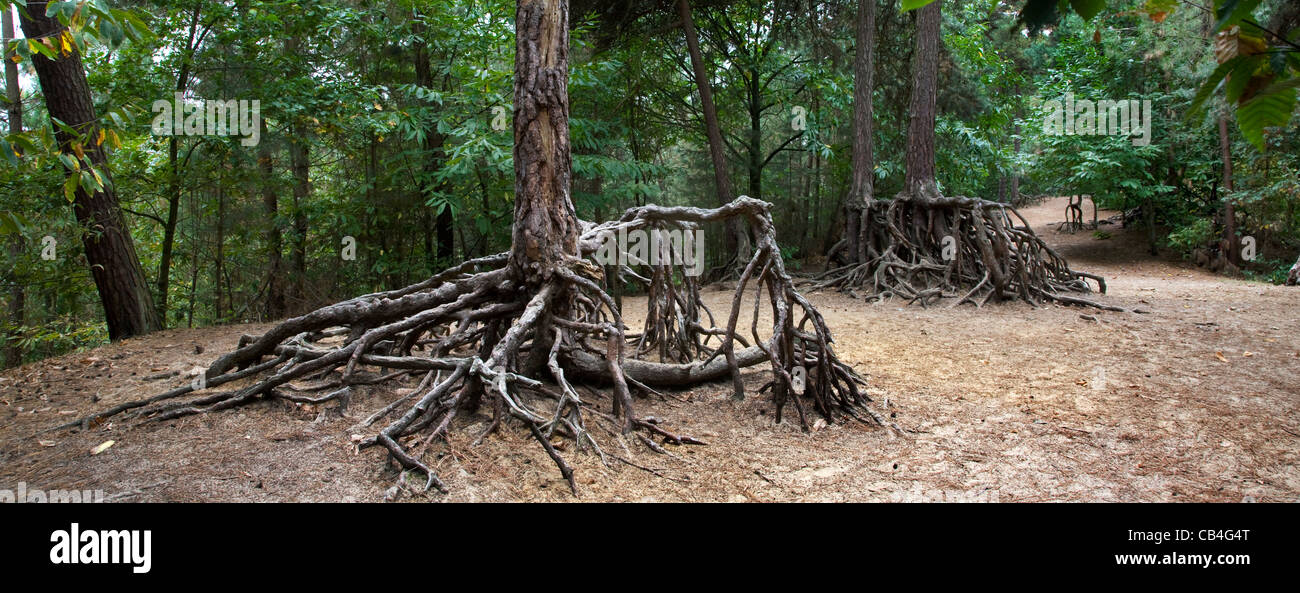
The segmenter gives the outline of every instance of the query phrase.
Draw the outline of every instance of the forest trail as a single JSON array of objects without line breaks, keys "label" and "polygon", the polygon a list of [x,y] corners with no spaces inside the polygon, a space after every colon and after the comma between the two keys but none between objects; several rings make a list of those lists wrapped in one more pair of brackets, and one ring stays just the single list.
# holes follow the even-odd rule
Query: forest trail
[{"label": "forest trail", "polygon": [[[914,434],[902,435],[850,423],[802,433],[792,411],[776,426],[767,398],[752,393],[768,376],[759,366],[745,374],[752,397],[736,405],[722,383],[639,401],[639,411],[711,444],[669,448],[678,458],[653,454],[640,445],[613,452],[660,471],[665,478],[616,462],[606,469],[595,455],[564,452],[576,471],[582,500],[805,501],[1242,501],[1296,501],[1300,496],[1300,323],[1294,309],[1300,289],[1217,277],[1186,263],[1147,256],[1143,232],[1105,225],[1109,239],[1054,231],[1064,216],[1064,198],[1021,210],[1036,231],[1077,269],[1106,276],[1110,289],[1103,302],[1151,311],[1148,315],[1018,303],[949,309],[947,302],[928,309],[896,303],[869,304],[832,292],[811,295],[836,337],[839,356],[869,377],[871,395]],[[83,414],[181,384],[179,376],[148,381],[144,377],[172,371],[187,372],[235,346],[238,336],[268,325],[166,331],[0,373],[0,488],[99,489],[122,501],[381,501],[395,479],[379,451],[353,452],[351,427],[390,398],[367,395],[356,397],[346,418],[280,403],[260,403],[237,410],[132,429],[113,422],[84,433],[32,433]],[[477,448],[468,446],[473,430],[453,432],[450,453],[430,462],[452,490],[432,500],[573,500],[554,466],[527,433],[506,429]],[[731,294],[706,288],[710,306]],[[97,456],[89,450],[108,439],[116,444]],[[464,421],[486,424],[482,415]]]}]

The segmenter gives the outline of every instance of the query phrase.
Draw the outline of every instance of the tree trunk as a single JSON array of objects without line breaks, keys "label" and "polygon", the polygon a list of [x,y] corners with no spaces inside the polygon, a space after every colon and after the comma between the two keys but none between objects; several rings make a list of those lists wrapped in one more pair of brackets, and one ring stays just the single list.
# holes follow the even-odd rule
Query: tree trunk
[{"label": "tree trunk", "polygon": [[907,139],[905,189],[914,195],[927,195],[937,193],[935,181],[935,156],[934,135],[936,114],[937,80],[941,17],[940,7],[942,0],[936,1],[916,11],[916,52],[914,60],[913,85],[909,108],[910,116]]},{"label": "tree trunk", "polygon": [[762,131],[761,127],[762,97],[759,78],[759,72],[756,67],[747,81],[747,109],[750,121],[748,149],[748,164],[749,190],[750,197],[763,200],[762,179],[762,171],[764,167],[764,161],[762,151]]},{"label": "tree trunk", "polygon": [[258,163],[261,175],[261,189],[263,208],[267,222],[266,236],[267,248],[267,298],[264,314],[270,319],[280,319],[286,314],[286,310],[282,263],[282,237],[278,209],[278,194],[276,190],[274,167],[272,159],[272,153],[264,119],[261,123],[261,140],[258,151]]},{"label": "tree trunk", "polygon": [[[179,141],[178,135],[174,134],[168,138],[169,173],[167,198],[168,202],[168,215],[164,222],[164,235],[157,279],[157,307],[160,320],[166,327],[169,282],[181,190],[180,184]],[[177,93],[184,93],[188,85],[190,63],[195,49],[195,42],[201,10],[196,6],[191,19],[186,49],[179,71],[175,88]]]},{"label": "tree trunk", "polygon": [[[431,182],[433,175],[444,158],[443,147],[446,137],[439,133],[435,126],[430,125],[420,146],[425,159],[423,167],[426,186],[426,199],[431,198],[435,189]],[[437,214],[435,225],[437,245],[437,258],[447,266],[454,260],[454,217],[449,205]],[[426,42],[421,37],[415,45],[414,67],[417,86],[432,90],[433,82]],[[416,21],[414,31],[417,36],[423,35],[425,29],[422,22]]]},{"label": "tree trunk", "polygon": [[[693,69],[694,79],[699,93],[713,169],[717,196],[717,202],[719,206],[729,203],[734,195],[729,175],[729,169],[716,109],[712,95],[710,76],[705,65],[691,14],[688,0],[677,0],[678,13],[681,20]],[[733,219],[727,222],[727,251],[739,254],[739,261],[746,260],[749,249],[748,235],[740,221]]]},{"label": "tree trunk", "polygon": [[223,177],[219,175],[216,191],[217,195],[217,207],[214,254],[213,299],[214,297],[214,322],[220,324],[223,319],[227,304],[223,298],[222,286],[225,269],[225,255],[224,251],[225,233],[225,193],[222,185]]},{"label": "tree trunk", "polygon": [[1219,140],[1222,160],[1223,215],[1223,235],[1221,241],[1221,251],[1227,262],[1240,267],[1241,261],[1236,239],[1235,213],[1231,195],[1233,188],[1233,166],[1231,154],[1226,113],[1221,112],[1218,119]]},{"label": "tree trunk", "polygon": [[864,231],[862,213],[873,198],[874,190],[873,123],[873,91],[875,24],[875,0],[859,0],[856,19],[856,51],[854,69],[853,130],[850,191],[845,203],[845,232],[846,248],[850,260],[859,261]]},{"label": "tree trunk", "polygon": [[[1012,162],[1012,172],[1010,178],[1010,202],[1014,207],[1019,207],[1021,202],[1019,173],[1017,162]],[[1016,117],[1016,121],[1013,127],[1013,155],[1017,161],[1022,147],[1021,141],[1020,110],[1017,108]]]},{"label": "tree trunk", "polygon": [[[9,306],[9,318],[14,330],[7,338],[5,349],[5,363],[7,367],[15,367],[21,365],[23,356],[22,348],[17,344],[21,337],[21,329],[25,322],[25,307],[26,291],[23,283],[13,269],[5,275],[10,283]],[[18,134],[23,132],[23,110],[17,64],[11,58],[14,54],[6,50],[4,56],[6,91],[6,105],[10,134]],[[7,49],[9,40],[14,38],[13,8],[6,6],[3,13],[3,41]],[[8,246],[12,260],[16,264],[24,249],[24,239],[21,233],[15,233],[10,239]]]},{"label": "tree trunk", "polygon": [[292,249],[290,257],[291,292],[289,300],[294,311],[302,310],[306,300],[306,237],[308,230],[308,224],[305,208],[310,195],[310,176],[309,151],[306,126],[296,121],[293,126],[294,133],[289,148],[292,173],[294,181],[292,190],[294,210],[292,240]]},{"label": "tree trunk", "polygon": [[[102,146],[92,141],[82,142],[74,135],[58,128],[55,135],[62,151],[72,153],[73,144],[80,142],[86,156],[85,161],[99,172],[105,183],[105,190],[91,193],[77,187],[73,204],[74,213],[83,230],[82,239],[85,252],[104,310],[110,339],[117,340],[158,330],[161,326],[150,287],[141,267],[133,241],[126,227],[110,177],[107,156]],[[93,139],[99,129],[90,90],[80,56],[75,50],[55,61],[36,54],[32,60],[39,79],[49,115],[73,127],[83,137]],[[57,37],[67,29],[53,17],[46,17],[43,10],[33,8],[22,17],[22,28],[27,38]],[[78,175],[76,171],[68,171],[68,175]]]},{"label": "tree trunk", "polygon": [[514,95],[514,136],[515,204],[511,254],[513,273],[527,285],[536,286],[550,278],[554,269],[566,259],[577,255],[580,228],[570,196],[571,178],[568,83],[568,0],[519,0],[516,14],[516,49]]}]

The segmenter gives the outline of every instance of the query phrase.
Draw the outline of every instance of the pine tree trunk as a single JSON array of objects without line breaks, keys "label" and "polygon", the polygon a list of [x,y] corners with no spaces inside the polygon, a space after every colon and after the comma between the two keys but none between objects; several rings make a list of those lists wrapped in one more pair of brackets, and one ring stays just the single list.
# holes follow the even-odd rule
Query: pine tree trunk
[{"label": "pine tree trunk", "polygon": [[[107,156],[102,147],[91,140],[82,146],[87,159],[106,181],[104,191],[88,192],[78,187],[73,204],[74,213],[83,230],[82,243],[104,310],[110,339],[117,340],[158,330],[161,326],[149,284],[144,274],[115,193],[110,184]],[[74,49],[72,53],[53,60],[36,54],[32,60],[39,79],[49,115],[71,126],[84,136],[93,138],[98,130],[93,101],[80,56]],[[22,17],[22,28],[27,38],[58,37],[66,28],[53,17],[46,17],[42,9],[32,8]],[[55,137],[64,151],[72,152],[72,144],[79,139],[59,128]]]},{"label": "pine tree trunk", "polygon": [[[716,108],[712,95],[710,76],[705,66],[689,5],[688,0],[677,0],[678,15],[681,19],[693,70],[694,78],[700,98],[717,192],[717,202],[719,206],[729,203],[734,196],[729,174],[729,169]],[[739,220],[733,219],[727,222],[727,251],[740,254],[739,261],[743,261],[748,258],[749,245],[748,236]]]},{"label": "pine tree trunk", "polygon": [[286,314],[285,293],[283,278],[282,251],[282,237],[278,209],[278,196],[274,181],[274,168],[267,127],[263,119],[261,126],[261,133],[258,154],[258,164],[261,176],[261,189],[263,208],[267,223],[266,235],[267,249],[267,298],[264,314],[270,319],[280,319]]},{"label": "pine tree trunk", "polygon": [[[9,320],[14,329],[13,333],[7,337],[5,349],[5,366],[14,367],[21,365],[23,356],[22,348],[18,344],[21,334],[20,330],[25,322],[25,308],[26,292],[24,284],[14,271],[10,270],[6,275],[10,284],[9,305]],[[17,134],[23,132],[23,110],[17,64],[10,57],[14,54],[6,50],[4,56],[6,91],[6,105],[10,134]],[[3,13],[3,40],[7,49],[9,40],[14,37],[13,9],[6,6]],[[8,248],[12,259],[15,265],[24,248],[24,239],[21,233],[16,233],[10,238]]]},{"label": "pine tree trunk", "polygon": [[[437,248],[436,258],[449,265],[454,258],[454,218],[450,207],[446,207],[436,216],[435,227]],[[421,145],[421,149],[425,157],[423,169],[425,174],[425,182],[429,183],[437,169],[445,157],[443,150],[444,136],[437,131],[436,126],[430,126]],[[432,90],[433,80],[426,43],[421,39],[415,43],[414,64],[416,86]],[[416,21],[414,31],[417,36],[423,35],[425,29],[422,22]],[[426,189],[426,199],[431,198],[436,189],[431,183]]]},{"label": "pine tree trunk", "polygon": [[905,189],[915,195],[927,195],[935,192],[935,154],[934,137],[936,113],[937,81],[941,17],[940,7],[942,0],[936,1],[916,11],[916,53],[914,58],[913,85],[909,108],[910,116],[907,141]]},{"label": "pine tree trunk", "polygon": [[[157,279],[157,308],[160,319],[165,327],[168,307],[168,292],[181,190],[180,184],[179,139],[178,135],[172,135],[168,140],[169,171],[168,190],[168,215],[164,222],[164,235]],[[175,88],[177,93],[183,93],[188,87],[190,63],[193,55],[201,10],[195,7],[190,23],[185,56],[180,67]]]},{"label": "pine tree trunk", "polygon": [[[1017,165],[1013,163],[1010,179],[1010,203],[1014,206],[1019,207],[1021,199],[1020,192],[1020,182]],[[1018,159],[1022,148],[1021,139],[1021,127],[1019,121],[1021,114],[1017,108],[1016,121],[1013,128],[1013,155]]]},{"label": "pine tree trunk", "polygon": [[1221,251],[1226,260],[1238,267],[1241,263],[1236,243],[1235,213],[1230,194],[1233,190],[1233,165],[1231,155],[1231,145],[1228,131],[1227,116],[1221,112],[1218,119],[1219,140],[1221,152],[1222,166],[1223,210],[1223,235],[1221,241]]},{"label": "pine tree trunk", "polygon": [[580,228],[571,199],[571,158],[568,120],[569,112],[568,83],[568,0],[519,0],[516,14],[516,49],[514,99],[514,130],[515,208],[512,234],[511,265],[516,276],[528,286],[536,286],[551,277],[553,270],[567,258],[577,256]]},{"label": "pine tree trunk", "polygon": [[301,311],[306,303],[306,247],[308,224],[305,208],[310,195],[310,171],[309,150],[306,126],[296,121],[293,126],[294,136],[290,143],[290,164],[294,181],[292,192],[294,210],[292,240],[292,249],[290,257],[291,294],[289,300],[294,311]]},{"label": "pine tree trunk", "polygon": [[862,212],[873,198],[874,191],[873,120],[873,91],[875,24],[875,0],[859,0],[856,19],[856,51],[854,69],[853,125],[851,187],[845,203],[845,235],[847,253],[852,261],[860,261],[864,234]]}]

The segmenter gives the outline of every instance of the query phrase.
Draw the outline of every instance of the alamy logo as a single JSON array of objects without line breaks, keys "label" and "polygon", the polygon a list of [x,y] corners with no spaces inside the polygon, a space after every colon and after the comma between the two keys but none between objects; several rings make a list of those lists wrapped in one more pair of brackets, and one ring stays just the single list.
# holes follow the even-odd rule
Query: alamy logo
[{"label": "alamy logo", "polygon": [[152,111],[156,114],[151,125],[152,134],[159,136],[183,135],[188,136],[242,136],[240,143],[247,147],[256,146],[260,140],[261,119],[260,114],[260,100],[187,100],[182,93],[176,92],[171,101],[159,99],[152,104]]},{"label": "alamy logo", "polygon": [[16,490],[0,489],[0,503],[99,503],[105,500],[104,490],[69,490],[55,489],[51,490],[33,489],[28,488],[26,482],[18,482]]},{"label": "alamy logo", "polygon": [[69,530],[57,530],[51,533],[50,540],[53,544],[49,556],[51,564],[129,564],[135,574],[149,573],[151,567],[151,530],[91,530],[81,531],[78,523],[72,523]]},{"label": "alamy logo", "polygon": [[1051,136],[1070,135],[1088,136],[1092,135],[1133,136],[1132,141],[1133,146],[1148,146],[1151,140],[1152,109],[1151,100],[1101,100],[1075,99],[1074,93],[1066,93],[1062,100],[1050,100],[1043,103],[1046,114],[1043,126],[1044,133]]},{"label": "alamy logo", "polygon": [[608,231],[601,234],[601,243],[594,256],[596,262],[604,266],[643,265],[658,266],[681,265],[686,276],[698,276],[702,274],[704,265],[704,233],[698,230],[635,229],[630,231],[621,227],[618,232]]}]

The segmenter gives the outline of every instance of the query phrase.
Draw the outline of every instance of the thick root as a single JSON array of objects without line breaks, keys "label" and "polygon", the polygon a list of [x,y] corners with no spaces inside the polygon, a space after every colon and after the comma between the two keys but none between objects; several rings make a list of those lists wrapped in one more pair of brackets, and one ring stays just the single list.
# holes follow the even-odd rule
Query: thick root
[{"label": "thick root", "polygon": [[[523,424],[546,452],[576,495],[573,470],[551,441],[560,436],[610,462],[589,427],[599,426],[616,438],[633,434],[654,451],[667,453],[654,439],[677,444],[704,444],[700,440],[670,431],[655,419],[635,414],[632,393],[730,378],[736,398],[744,397],[741,368],[767,362],[774,377],[761,391],[771,390],[778,423],[788,402],[806,430],[812,412],[832,420],[850,418],[875,424],[888,424],[867,406],[863,378],[834,355],[832,335],[815,307],[795,290],[781,259],[767,203],[743,197],[717,209],[646,206],[632,209],[616,222],[583,225],[579,254],[554,265],[537,285],[525,285],[505,254],[471,260],[408,288],[358,297],[288,320],[257,337],[245,337],[236,350],[215,360],[200,381],[153,397],[126,403],[58,428],[93,424],[125,412],[148,423],[217,411],[264,399],[320,405],[335,401],[344,412],[357,386],[379,384],[408,374],[423,375],[417,387],[357,424],[363,429],[396,414],[381,430],[359,442],[359,448],[382,447],[404,468],[425,474],[425,489],[447,490],[445,484],[414,450],[447,435],[457,416],[489,404],[493,419],[479,441],[508,422]],[[622,230],[687,229],[736,219],[746,221],[758,240],[736,286],[725,326],[720,327],[700,298],[698,282],[677,259],[663,265],[636,262],[613,267],[620,278],[639,279],[649,292],[650,314],[641,333],[628,335],[619,306],[603,286],[605,269],[591,261],[604,236]],[[576,381],[612,386],[607,405],[580,395]],[[747,288],[755,292],[749,340],[738,329]],[[771,310],[771,327],[759,334],[759,311],[764,301]],[[244,386],[224,392],[212,389],[233,382]],[[623,458],[614,459],[657,473]]]},{"label": "thick root", "polygon": [[1071,269],[1066,261],[1037,236],[1014,206],[975,198],[901,194],[891,200],[875,200],[850,215],[857,218],[858,235],[847,240],[849,264],[829,270],[816,280],[815,289],[835,288],[873,300],[900,298],[926,306],[945,298],[955,298],[954,306],[969,302],[979,307],[990,301],[1020,299],[1035,305],[1050,301],[1123,311],[1120,307],[1107,306],[1066,293],[1091,293],[1090,279],[1104,295],[1106,287],[1103,277]]}]

